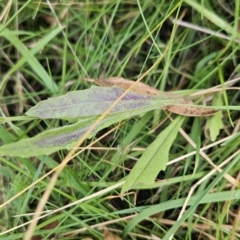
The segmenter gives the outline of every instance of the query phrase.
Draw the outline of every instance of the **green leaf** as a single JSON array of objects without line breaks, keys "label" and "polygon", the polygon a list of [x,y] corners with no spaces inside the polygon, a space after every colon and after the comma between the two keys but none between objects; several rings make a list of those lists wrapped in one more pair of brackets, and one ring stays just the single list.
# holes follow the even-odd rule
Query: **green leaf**
[{"label": "green leaf", "polygon": [[121,192],[122,194],[138,184],[153,184],[157,175],[161,170],[165,170],[168,160],[169,151],[172,144],[177,135],[179,129],[183,122],[184,118],[182,117],[177,117],[168,127],[161,132],[151,145],[147,148],[130,173],[127,177],[126,181],[122,188]]},{"label": "green leaf", "polygon": [[[64,149],[70,149],[75,146],[76,142],[85,134],[95,121],[99,117],[90,117],[92,118],[83,119],[74,124],[45,131],[32,138],[22,139],[17,142],[6,144],[0,147],[0,155],[16,156],[23,157],[39,156],[44,155],[48,155],[59,150]],[[116,115],[108,116],[99,123],[99,124],[88,138],[90,138],[97,132],[102,129],[126,119],[126,116]]]},{"label": "green leaf", "polygon": [[216,58],[219,53],[218,52],[215,52],[211,53],[205,56],[197,63],[194,73],[196,75],[201,71],[202,71],[207,64]]},{"label": "green leaf", "polygon": [[[110,107],[112,103],[122,95],[126,91],[116,86],[110,88],[108,87],[101,87],[93,86],[89,89],[83,90],[70,92],[62,96],[46,100],[39,103],[26,112],[27,116],[32,116],[44,119],[49,118],[65,119],[70,121],[77,120],[81,118],[100,115]],[[174,102],[178,102],[178,98],[168,98],[163,95],[161,98],[159,97],[139,94],[134,92],[130,92],[125,96],[124,96],[118,104],[114,108],[109,114],[124,114],[126,118],[133,115],[133,114],[137,115],[142,113],[148,111],[159,108],[163,105],[169,104]]]},{"label": "green leaf", "polygon": [[[211,141],[215,141],[217,137],[218,136],[220,131],[223,127],[222,116],[222,111],[220,110],[212,116],[207,119],[206,128],[207,129],[210,131],[210,135]],[[216,94],[215,93],[212,103],[212,105],[217,106],[221,106],[223,105],[222,98],[222,94],[220,93]]]},{"label": "green leaf", "polygon": [[191,6],[194,9],[200,13],[201,13],[202,16],[205,17],[212,22],[217,26],[222,29],[229,34],[235,36],[236,38],[239,37],[240,34],[239,33],[235,31],[234,27],[232,27],[230,23],[229,23],[222,17],[221,17],[214,12],[210,10],[209,10],[204,6],[202,0],[199,4],[197,1],[189,0],[184,0],[184,2]]},{"label": "green leaf", "polygon": [[[44,85],[53,92],[56,92],[58,88],[49,75],[34,55],[37,53],[62,30],[62,28],[58,28],[54,29],[47,35],[45,37],[38,41],[38,43],[34,48],[30,50],[22,43],[17,36],[19,35],[19,32],[13,31],[11,31],[6,28],[4,28],[0,33],[0,37],[4,37],[5,38],[21,53],[22,57],[8,72],[4,77],[1,82],[0,85],[0,89],[2,89],[9,77],[23,65],[27,62],[34,72],[36,72]],[[3,28],[1,24],[0,23],[0,28]]]}]

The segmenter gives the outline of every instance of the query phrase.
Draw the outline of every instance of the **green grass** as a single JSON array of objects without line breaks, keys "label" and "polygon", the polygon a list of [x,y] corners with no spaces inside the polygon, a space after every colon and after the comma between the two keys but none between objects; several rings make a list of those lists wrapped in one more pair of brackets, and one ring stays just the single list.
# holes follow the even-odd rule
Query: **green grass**
[{"label": "green grass", "polygon": [[[82,152],[76,155],[60,172],[53,189],[51,187],[53,174],[44,176],[62,163],[68,153],[65,149],[48,156],[25,158],[5,156],[0,156],[0,239],[31,239],[24,234],[31,230],[43,240],[56,236],[60,239],[103,239],[107,231],[124,239],[175,239],[240,239],[239,208],[240,203],[239,178],[240,163],[239,158],[240,137],[239,132],[239,46],[240,36],[238,24],[240,11],[239,1],[195,1],[191,0],[179,1],[122,1],[118,0],[86,1],[57,1],[53,6],[47,1],[28,1],[0,2],[1,15],[0,24],[0,97],[1,115],[5,117],[6,122],[0,125],[0,146],[14,142],[20,139],[32,137],[47,130],[67,125],[67,121],[55,119],[43,120],[29,118],[23,114],[39,102],[48,98],[56,97],[71,91],[87,89],[92,85],[82,79],[118,76],[134,80],[138,79],[158,61],[155,67],[143,78],[143,82],[157,89],[167,91],[175,90],[188,92],[207,90],[218,85],[222,86],[220,105],[224,109],[221,116],[208,126],[213,131],[215,122],[224,125],[215,140],[211,141],[209,129],[206,127],[210,117],[185,117],[181,132],[177,136],[170,150],[168,167],[159,173],[155,183],[135,186],[127,193],[120,195],[122,185],[124,180],[144,151],[171,122],[177,115],[158,110],[148,112],[102,130],[92,139],[83,141],[81,146]],[[35,228],[27,228],[39,203],[45,202],[43,215]],[[44,198],[44,192],[51,189],[49,199]],[[202,100],[206,99],[209,95],[203,95]],[[235,78],[231,85],[226,85]],[[195,145],[191,145],[191,138]],[[92,143],[92,147],[85,147]]]}]

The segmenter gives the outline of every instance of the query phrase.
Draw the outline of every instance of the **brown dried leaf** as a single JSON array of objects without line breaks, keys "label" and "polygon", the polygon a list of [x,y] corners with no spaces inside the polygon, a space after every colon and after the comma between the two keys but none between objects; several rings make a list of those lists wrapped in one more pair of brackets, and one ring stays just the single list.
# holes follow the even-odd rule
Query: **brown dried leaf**
[{"label": "brown dried leaf", "polygon": [[[132,86],[135,82],[135,81],[130,80],[122,78],[123,77],[109,77],[111,78],[93,79],[84,79],[89,81],[91,81],[100,86],[108,87],[117,86],[123,89],[127,89]],[[142,94],[157,95],[159,94],[159,91],[156,89],[145,84],[141,82],[138,82],[134,88],[133,87],[132,91]]]},{"label": "brown dried leaf", "polygon": [[184,116],[194,117],[201,116],[209,116],[215,114],[217,111],[209,109],[205,109],[191,106],[182,106],[173,105],[169,106],[166,106],[161,109],[166,110],[167,110],[174,113]]},{"label": "brown dried leaf", "polygon": [[121,240],[121,238],[116,235],[115,235],[108,230],[106,229],[104,229],[104,236],[103,240]]},{"label": "brown dried leaf", "polygon": [[[198,116],[209,116],[214,114],[218,111],[206,109],[190,106],[168,105],[170,106],[166,106],[162,107],[163,110],[167,110],[174,113],[185,116],[193,117]],[[117,86],[125,90],[131,87],[131,86],[136,82],[131,80],[125,79],[121,77],[109,77],[111,78],[91,79],[84,79],[86,80],[94,83],[100,86],[108,87]],[[160,91],[141,82],[138,82],[134,88],[131,90],[133,91],[141,94],[156,95],[160,94]],[[185,99],[185,98],[173,93],[167,92],[161,92],[165,97],[178,99],[178,104],[183,104],[190,105],[194,103],[190,100]]]},{"label": "brown dried leaf", "polygon": [[[47,225],[40,229],[50,230],[56,228],[59,223],[59,222],[60,221],[56,220],[52,222],[51,222]],[[33,236],[32,235],[31,240],[39,240],[43,239],[41,235],[35,235],[37,236]]]}]

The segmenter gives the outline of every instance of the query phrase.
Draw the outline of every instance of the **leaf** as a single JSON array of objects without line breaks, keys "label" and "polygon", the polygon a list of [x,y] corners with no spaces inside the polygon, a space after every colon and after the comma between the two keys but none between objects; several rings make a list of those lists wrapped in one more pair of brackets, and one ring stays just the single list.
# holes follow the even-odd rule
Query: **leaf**
[{"label": "leaf", "polygon": [[122,194],[138,184],[150,184],[154,183],[156,177],[161,170],[165,170],[168,159],[169,151],[172,144],[177,135],[178,130],[183,122],[184,118],[178,117],[165,129],[161,132],[151,145],[145,150],[143,154],[129,174],[122,188],[121,193]]},{"label": "leaf", "polygon": [[[77,123],[66,126],[53,129],[43,132],[32,138],[26,138],[22,139],[17,142],[6,144],[0,147],[0,155],[16,156],[23,157],[39,156],[44,155],[48,155],[59,150],[64,149],[70,149],[75,146],[76,143],[85,132],[91,127],[94,122],[99,117],[90,117],[90,118],[79,120]],[[99,124],[94,130],[90,136],[89,134],[89,139],[99,131],[115,123],[121,122],[127,118],[123,115],[107,115]],[[135,116],[134,111],[129,117]]]},{"label": "leaf", "polygon": [[103,240],[121,240],[121,238],[119,236],[115,235],[107,229],[104,229],[104,236]]},{"label": "leaf", "polygon": [[66,126],[45,131],[32,138],[28,138],[22,139],[17,142],[9,143],[11,144],[6,144],[0,147],[0,154],[2,155],[15,156],[24,157],[39,156],[44,154],[48,155],[58,150],[63,149],[68,149],[72,146],[70,143],[79,138],[86,132],[89,126],[89,121],[91,124],[91,120],[87,119],[68,126]]},{"label": "leaf", "polygon": [[198,73],[205,69],[205,66],[214,59],[218,56],[219,52],[213,52],[209,54],[200,59],[200,60],[196,65],[194,73],[194,76],[200,74]]},{"label": "leaf", "polygon": [[134,84],[136,84],[132,90],[133,91],[140,94],[146,94],[150,95],[155,96],[159,95],[166,99],[177,99],[177,101],[172,105],[164,106],[160,107],[164,110],[168,110],[169,111],[180,115],[193,117],[198,116],[207,116],[212,115],[216,112],[215,110],[193,107],[195,106],[191,106],[173,105],[175,104],[181,104],[190,105],[194,103],[190,100],[185,98],[172,92],[166,92],[160,91],[152,87],[141,82],[136,83],[136,82],[131,80],[125,79],[121,77],[109,77],[111,78],[91,79],[85,78],[85,80],[92,82],[100,86],[108,87],[117,86],[123,89],[128,89]]},{"label": "leaf", "polygon": [[[125,79],[121,77],[108,77],[110,78],[93,79],[89,79],[85,78],[85,80],[92,82],[100,86],[109,87],[117,86],[125,90],[130,88],[136,82],[131,80]],[[156,89],[145,84],[141,82],[138,82],[134,88],[133,87],[132,91],[142,94],[157,95],[159,94],[159,90]]]},{"label": "leaf", "polygon": [[[2,25],[0,23],[0,37],[4,37],[5,38],[21,53],[22,57],[7,73],[1,81],[0,84],[0,89],[3,89],[3,87],[6,83],[6,82],[12,74],[20,68],[23,64],[27,63],[31,67],[34,72],[36,72],[41,80],[41,83],[44,83],[45,87],[49,89],[53,92],[56,92],[58,89],[57,85],[53,81],[47,72],[34,55],[40,51],[41,49],[59,33],[62,31],[62,28],[58,28],[54,29],[48,34],[45,37],[38,41],[38,43],[33,49],[29,50],[18,37],[20,32],[12,31],[6,28]],[[24,34],[30,34],[28,33],[24,32],[26,33]]]},{"label": "leaf", "polygon": [[[218,136],[220,131],[223,127],[222,116],[222,111],[218,111],[216,114],[207,119],[206,127],[205,130],[205,134],[208,135],[206,131],[207,130],[211,131],[210,132],[210,135],[211,141],[215,141],[217,137]],[[223,94],[219,93],[215,95],[212,102],[212,105],[217,106],[222,106],[223,104],[222,99],[222,95]]]},{"label": "leaf", "polygon": [[[80,91],[76,91],[70,92],[65,95],[58,97],[49,99],[41,102],[36,105],[26,112],[26,115],[38,117],[43,119],[50,118],[57,118],[71,120],[76,120],[85,117],[95,116],[100,115],[110,107],[112,103],[124,93],[124,90],[115,86],[110,88],[106,87],[99,87],[93,86],[89,89]],[[137,115],[144,110],[144,112],[159,108],[163,105],[166,105],[178,101],[178,99],[165,98],[164,96],[159,97],[139,94],[133,92],[129,92],[117,105],[111,112],[110,114],[116,113],[119,114],[125,114],[126,119],[130,115],[134,114]]]},{"label": "leaf", "polygon": [[[16,156],[23,157],[39,156],[44,155],[48,155],[59,150],[64,149],[70,149],[75,146],[76,143],[85,132],[90,128],[93,123],[98,117],[92,117],[87,119],[82,120],[74,124],[45,131],[32,138],[22,139],[17,142],[6,144],[0,147],[0,155]],[[125,119],[125,117],[120,115],[121,116],[108,116],[103,120],[99,124],[94,131],[88,138],[91,138],[94,134],[100,130],[109,126],[115,123],[117,123]]]},{"label": "leaf", "polygon": [[216,110],[200,108],[196,106],[190,106],[172,105],[168,105],[170,106],[166,106],[162,107],[162,109],[167,110],[174,113],[184,116],[194,117],[199,116],[209,116],[213,115],[217,112]]}]

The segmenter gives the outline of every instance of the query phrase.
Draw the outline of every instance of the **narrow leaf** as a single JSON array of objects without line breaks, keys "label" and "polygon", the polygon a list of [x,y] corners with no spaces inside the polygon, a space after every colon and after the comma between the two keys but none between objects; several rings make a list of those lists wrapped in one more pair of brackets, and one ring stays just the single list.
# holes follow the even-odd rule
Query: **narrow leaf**
[{"label": "narrow leaf", "polygon": [[17,142],[9,143],[11,144],[6,144],[0,147],[0,154],[2,155],[15,156],[24,157],[39,156],[44,154],[48,155],[58,150],[63,149],[68,149],[71,143],[81,137],[87,130],[89,126],[89,122],[91,123],[90,118],[85,120],[81,121],[71,125],[53,129],[43,132],[32,138],[26,138],[22,139]]},{"label": "narrow leaf", "polygon": [[110,78],[93,79],[89,79],[85,78],[85,80],[92,82],[100,86],[106,87],[110,87],[117,86],[123,89],[129,89],[133,84],[137,84],[136,85],[132,90],[133,91],[141,94],[158,95],[160,91],[152,87],[141,82],[136,83],[135,81],[122,78],[123,77],[108,77]]},{"label": "narrow leaf", "polygon": [[63,29],[60,28],[54,29],[48,34],[38,42],[38,43],[34,48],[30,50],[22,43],[17,36],[19,35],[19,32],[12,31],[5,28],[0,24],[0,28],[4,29],[0,32],[0,37],[4,37],[5,38],[21,53],[22,57],[8,72],[4,77],[1,82],[0,85],[0,89],[2,89],[9,77],[16,71],[24,64],[27,62],[29,66],[33,69],[34,72],[36,72],[41,80],[41,83],[44,83],[47,88],[54,92],[58,89],[57,85],[55,84],[47,72],[39,62],[35,56],[33,56],[37,53],[50,41]]},{"label": "narrow leaf", "polygon": [[[106,87],[99,87],[93,86],[89,89],[80,91],[76,91],[70,92],[65,95],[58,97],[46,100],[39,103],[25,113],[29,116],[33,116],[38,117],[43,119],[48,118],[57,118],[71,120],[78,119],[84,117],[96,116],[101,114],[109,108],[113,102],[123,94],[124,90],[115,86],[110,88]],[[110,114],[116,113],[119,114],[124,114],[126,118],[134,112],[135,116],[140,113],[148,111],[159,108],[163,105],[170,103],[177,102],[179,99],[166,98],[163,96],[158,97],[154,96],[144,95],[133,92],[129,92],[117,105],[111,112]]]},{"label": "narrow leaf", "polygon": [[[0,155],[16,156],[23,157],[39,156],[44,155],[48,155],[59,150],[64,149],[70,149],[75,146],[76,142],[85,134],[97,118],[98,117],[93,117],[84,119],[74,124],[66,126],[45,131],[32,138],[22,139],[17,142],[6,144],[0,147]],[[99,124],[88,138],[90,138],[98,131],[111,125],[112,124],[117,123],[125,119],[125,116],[114,115],[112,116],[108,116],[99,123]]]},{"label": "narrow leaf", "polygon": [[184,97],[172,92],[166,92],[160,91],[148,85],[141,82],[136,83],[136,82],[131,80],[125,79],[121,77],[108,77],[110,78],[95,79],[91,79],[85,78],[85,80],[92,82],[100,86],[108,87],[117,86],[124,89],[128,89],[134,84],[135,84],[134,88],[131,90],[137,93],[144,94],[146,94],[154,96],[160,95],[167,99],[178,99],[174,104],[182,104],[187,105],[185,106],[177,105],[173,105],[163,106],[162,108],[163,110],[167,110],[169,111],[180,115],[193,117],[198,116],[207,116],[212,115],[217,111],[210,109],[198,108],[193,106],[186,106],[188,105],[193,105],[193,102],[191,100],[184,98]]},{"label": "narrow leaf", "polygon": [[[200,108],[196,106],[190,106],[172,105],[168,105],[170,106],[165,106],[161,109],[167,110],[174,113],[184,116],[194,117],[199,116],[209,116],[213,115],[217,112],[216,110]],[[189,102],[189,104],[192,104],[192,102]],[[186,104],[188,103],[186,102],[185,102]]]},{"label": "narrow leaf", "polygon": [[[210,134],[211,141],[215,141],[217,137],[218,136],[220,131],[223,127],[222,116],[222,112],[220,109],[216,114],[207,119],[206,128],[206,130],[209,130]],[[212,102],[212,105],[217,106],[222,106],[223,104],[222,99],[222,95],[223,94],[219,93],[215,95]],[[205,130],[205,132],[207,136],[207,132]]]},{"label": "narrow leaf", "polygon": [[168,159],[169,151],[172,144],[177,135],[179,129],[183,122],[184,118],[178,117],[166,128],[161,132],[151,145],[147,148],[130,173],[127,177],[126,181],[122,188],[121,192],[122,194],[138,184],[150,184],[154,183],[156,177],[161,170],[165,170]]}]

